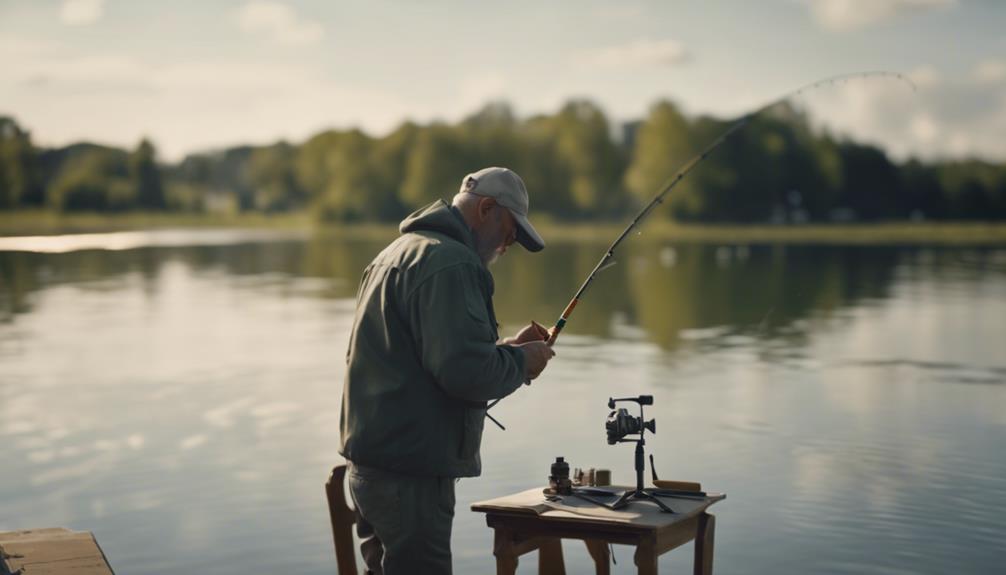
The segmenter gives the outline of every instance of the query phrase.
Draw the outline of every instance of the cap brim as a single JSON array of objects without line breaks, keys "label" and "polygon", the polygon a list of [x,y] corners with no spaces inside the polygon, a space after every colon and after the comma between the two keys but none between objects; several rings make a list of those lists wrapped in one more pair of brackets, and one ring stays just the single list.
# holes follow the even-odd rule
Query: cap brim
[{"label": "cap brim", "polygon": [[525,249],[531,252],[536,252],[540,251],[545,247],[545,243],[538,232],[534,228],[526,216],[511,211],[517,223],[517,242],[521,244]]}]

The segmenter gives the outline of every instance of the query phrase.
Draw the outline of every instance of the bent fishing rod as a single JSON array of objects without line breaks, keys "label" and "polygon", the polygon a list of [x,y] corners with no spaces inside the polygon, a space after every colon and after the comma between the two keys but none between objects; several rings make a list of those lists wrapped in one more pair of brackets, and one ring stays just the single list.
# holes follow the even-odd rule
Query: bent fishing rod
[{"label": "bent fishing rod", "polygon": [[[631,232],[659,205],[663,203],[666,196],[681,180],[731,136],[743,128],[756,116],[790,99],[812,90],[827,86],[832,86],[852,80],[871,78],[882,78],[898,80],[907,83],[914,92],[917,88],[904,74],[885,71],[867,71],[833,76],[810,83],[793,90],[739,118],[702,151],[689,160],[672,176],[666,181],[655,196],[642,209],[612,243],[567,305],[554,326],[549,329],[548,345],[552,346],[567,323],[573,311],[599,273],[614,264],[615,251]],[[497,404],[503,398],[498,398],[487,405],[487,410]],[[498,421],[487,413],[488,417],[502,429],[505,429]]]},{"label": "bent fishing rod", "polygon": [[574,309],[598,274],[615,263],[614,258],[615,251],[624,240],[658,205],[662,204],[666,196],[680,181],[710,154],[730,137],[745,126],[757,115],[805,92],[825,86],[831,86],[851,80],[877,77],[900,80],[908,84],[914,92],[915,86],[908,78],[899,73],[883,71],[870,71],[833,76],[810,83],[788,93],[743,116],[735,122],[701,152],[689,160],[661,187],[659,192],[642,209],[609,247],[570,301],[553,327],[549,329],[548,345],[553,345],[567,322]]}]

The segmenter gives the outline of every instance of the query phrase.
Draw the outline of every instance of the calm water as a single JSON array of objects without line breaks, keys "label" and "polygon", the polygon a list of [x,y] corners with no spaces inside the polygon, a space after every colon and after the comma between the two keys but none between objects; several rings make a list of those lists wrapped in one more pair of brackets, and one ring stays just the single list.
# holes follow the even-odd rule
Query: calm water
[{"label": "calm water", "polygon": [[[493,573],[490,529],[468,507],[474,501],[541,485],[556,454],[578,467],[611,467],[617,481],[631,481],[632,447],[606,445],[603,430],[608,396],[654,394],[657,433],[648,444],[662,477],[698,480],[729,497],[717,506],[716,567],[720,573],[1002,573],[1006,552],[1006,249],[891,248],[665,245],[644,237],[632,240],[617,266],[604,273],[574,315],[544,376],[494,409],[509,430],[486,427],[483,477],[460,482],[453,546],[457,573]],[[238,232],[156,232],[0,242],[0,530],[60,525],[94,532],[119,573],[210,572],[333,573],[335,567],[323,488],[327,473],[336,462],[343,362],[357,278],[383,242]],[[497,267],[497,308],[507,334],[533,318],[550,325],[605,246],[567,244],[533,255],[514,249]],[[566,544],[569,572],[585,572],[590,564],[581,543]],[[690,572],[690,545],[663,557],[662,568]],[[630,548],[616,547],[617,573],[633,573]],[[520,572],[532,573],[537,560],[526,555]]]}]

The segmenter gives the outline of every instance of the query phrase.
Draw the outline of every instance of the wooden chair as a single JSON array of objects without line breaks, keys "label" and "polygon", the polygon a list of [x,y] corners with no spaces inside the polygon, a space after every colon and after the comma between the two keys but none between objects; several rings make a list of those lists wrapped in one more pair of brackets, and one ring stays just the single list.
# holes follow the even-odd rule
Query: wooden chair
[{"label": "wooden chair", "polygon": [[344,484],[347,468],[345,463],[334,467],[325,487],[328,501],[338,570],[339,575],[358,575],[357,571],[353,531],[353,527],[356,521],[355,512],[347,503]]}]

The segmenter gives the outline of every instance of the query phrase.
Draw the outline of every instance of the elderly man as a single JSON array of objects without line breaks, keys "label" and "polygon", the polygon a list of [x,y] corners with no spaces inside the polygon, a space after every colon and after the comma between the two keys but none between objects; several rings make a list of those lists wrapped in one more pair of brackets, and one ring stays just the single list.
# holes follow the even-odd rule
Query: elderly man
[{"label": "elderly man", "polygon": [[478,476],[482,472],[479,452],[487,401],[506,396],[540,374],[554,353],[545,341],[549,333],[534,321],[512,338],[500,340],[492,300],[494,284],[488,267],[516,241],[532,253],[541,250],[545,244],[528,220],[528,195],[522,179],[510,169],[491,167],[466,176],[451,205],[440,200],[410,215],[400,225],[401,236],[382,251],[364,271],[350,342],[341,416],[342,455],[350,462],[349,485],[357,510],[361,546],[369,572],[391,574],[451,573],[450,537],[455,503],[454,487],[457,478]]}]

